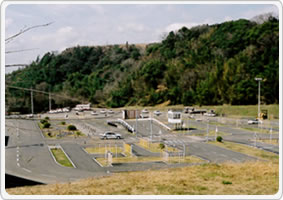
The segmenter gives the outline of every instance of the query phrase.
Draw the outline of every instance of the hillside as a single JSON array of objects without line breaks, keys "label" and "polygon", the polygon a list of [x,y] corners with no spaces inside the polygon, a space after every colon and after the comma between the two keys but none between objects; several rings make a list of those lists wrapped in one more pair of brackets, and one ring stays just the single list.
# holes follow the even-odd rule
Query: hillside
[{"label": "hillside", "polygon": [[[155,105],[169,100],[172,105],[178,104],[191,105],[220,105],[224,104],[241,105],[248,105],[257,104],[258,83],[253,78],[262,76],[263,80],[261,88],[261,99],[264,104],[279,104],[279,20],[270,16],[264,23],[258,23],[242,19],[219,24],[198,26],[190,29],[184,27],[175,32],[170,32],[164,40],[159,43],[144,45],[137,45],[131,44],[94,47],[80,46],[69,48],[57,55],[51,52],[46,53],[42,58],[38,58],[27,67],[6,75],[6,85],[37,89],[70,98],[52,98],[54,107],[72,105],[79,102],[90,102],[99,106],[118,107],[134,105]],[[26,114],[30,109],[30,93],[8,88],[6,92],[6,105],[9,111],[20,111]],[[35,112],[48,111],[48,97],[38,92],[35,96]]]},{"label": "hillside", "polygon": [[17,188],[5,189],[9,194],[20,195],[272,195],[278,192],[279,185],[278,176],[279,178],[278,162],[257,162],[253,163],[241,163],[207,164],[196,166],[155,171],[137,172],[131,172],[114,174],[108,177],[98,178],[91,178],[79,181],[68,183],[21,187]]}]

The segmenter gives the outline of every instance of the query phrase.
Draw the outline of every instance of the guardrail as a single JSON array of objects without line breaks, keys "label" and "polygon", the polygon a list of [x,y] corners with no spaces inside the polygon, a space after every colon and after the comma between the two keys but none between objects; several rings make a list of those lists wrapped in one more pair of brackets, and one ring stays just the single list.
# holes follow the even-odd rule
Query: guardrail
[{"label": "guardrail", "polygon": [[117,123],[118,123],[125,127],[128,131],[132,133],[135,132],[135,129],[125,121],[121,119],[116,119],[118,120],[111,121],[107,121],[108,126],[109,125],[113,125],[112,126],[116,124]]}]

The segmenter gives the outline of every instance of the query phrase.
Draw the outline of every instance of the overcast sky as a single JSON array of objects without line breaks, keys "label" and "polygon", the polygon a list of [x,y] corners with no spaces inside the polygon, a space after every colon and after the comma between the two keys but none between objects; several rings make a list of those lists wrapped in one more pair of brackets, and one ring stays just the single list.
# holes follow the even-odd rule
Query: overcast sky
[{"label": "overcast sky", "polygon": [[[250,19],[257,15],[272,12],[278,15],[278,8],[270,4],[244,4],[240,5],[232,4],[219,4],[215,5],[201,4],[188,4],[184,5],[168,4],[134,4],[120,5],[108,4],[75,5],[29,4],[20,4],[16,5],[10,5],[6,8],[5,21],[5,39],[26,27],[53,22],[50,26],[34,29],[21,35],[11,42],[6,45],[6,51],[36,48],[35,50],[10,54],[6,54],[6,64],[29,64],[38,56],[42,57],[46,53],[50,51],[56,51],[60,52],[66,48],[76,46],[91,45],[124,44],[127,40],[130,44],[135,43],[144,43],[157,42],[161,40],[162,36],[172,30],[176,30],[184,26],[189,28],[193,26],[204,24],[213,24],[231,20],[236,20],[241,18]],[[17,68],[7,68],[6,73],[16,69]]]}]

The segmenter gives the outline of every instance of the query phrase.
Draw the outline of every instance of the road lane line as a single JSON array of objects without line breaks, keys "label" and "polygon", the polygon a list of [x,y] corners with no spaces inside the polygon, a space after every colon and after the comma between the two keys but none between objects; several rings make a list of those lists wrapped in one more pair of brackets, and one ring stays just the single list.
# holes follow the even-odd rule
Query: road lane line
[{"label": "road lane line", "polygon": [[25,168],[22,167],[22,169],[30,173],[31,173],[31,170],[29,170]]},{"label": "road lane line", "polygon": [[52,178],[53,178],[57,177],[53,175],[42,174],[39,175]]}]

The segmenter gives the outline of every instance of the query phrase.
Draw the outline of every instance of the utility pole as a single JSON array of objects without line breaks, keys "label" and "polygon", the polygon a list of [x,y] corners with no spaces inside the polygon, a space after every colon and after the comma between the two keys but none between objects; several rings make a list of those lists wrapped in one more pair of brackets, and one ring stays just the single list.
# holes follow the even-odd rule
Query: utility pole
[{"label": "utility pole", "polygon": [[150,113],[150,126],[151,140],[152,143],[152,136],[153,138],[152,133],[153,135],[152,130],[152,115]]},{"label": "utility pole", "polygon": [[262,81],[262,78],[255,78],[256,81],[258,81],[258,120],[260,117],[260,81]]},{"label": "utility pole", "polygon": [[136,112],[136,137],[138,137],[138,120],[137,109]]},{"label": "utility pole", "polygon": [[209,120],[207,120],[207,133],[206,142],[208,142],[209,128]]},{"label": "utility pole", "polygon": [[31,87],[31,114],[34,114],[34,108],[33,105],[34,107],[33,102],[33,91]]},{"label": "utility pole", "polygon": [[49,90],[49,111],[51,111],[51,94]]}]

